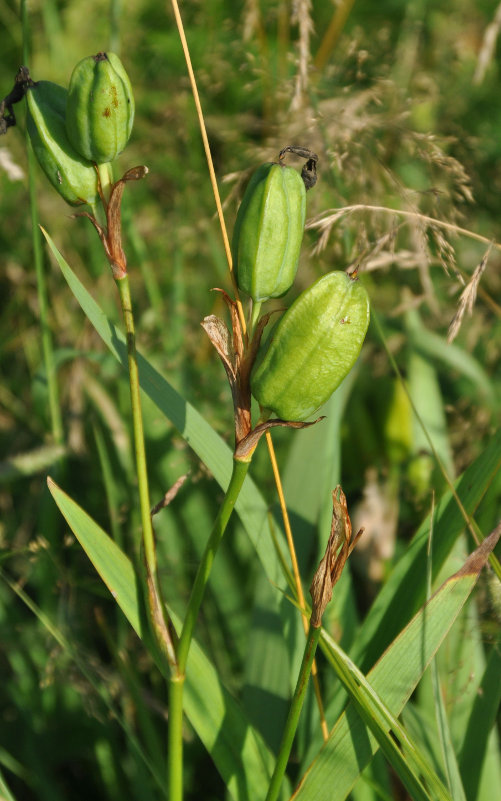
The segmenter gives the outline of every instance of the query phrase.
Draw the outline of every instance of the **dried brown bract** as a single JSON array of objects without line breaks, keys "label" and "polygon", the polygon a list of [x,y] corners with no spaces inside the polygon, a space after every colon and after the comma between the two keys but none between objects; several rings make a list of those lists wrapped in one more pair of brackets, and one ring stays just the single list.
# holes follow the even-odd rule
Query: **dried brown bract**
[{"label": "dried brown bract", "polygon": [[312,603],[311,625],[317,628],[321,626],[322,617],[326,607],[332,597],[333,588],[339,579],[349,556],[363,532],[363,528],[358,531],[356,535],[352,537],[352,527],[347,507],[346,497],[340,485],[332,492],[333,500],[333,510],[331,530],[325,553],[313,578],[310,588]]}]

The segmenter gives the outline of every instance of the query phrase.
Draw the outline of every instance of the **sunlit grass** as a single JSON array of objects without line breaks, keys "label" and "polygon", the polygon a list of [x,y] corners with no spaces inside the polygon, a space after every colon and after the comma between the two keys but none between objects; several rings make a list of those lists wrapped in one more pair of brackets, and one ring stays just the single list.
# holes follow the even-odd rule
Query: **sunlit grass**
[{"label": "sunlit grass", "polygon": [[[385,346],[395,361],[452,481],[479,459],[478,487],[468,509],[486,536],[500,520],[501,479],[492,445],[499,418],[501,344],[499,251],[492,248],[471,315],[466,314],[452,349],[444,343],[464,287],[487,250],[486,240],[500,242],[498,164],[501,155],[493,109],[498,108],[496,64],[491,63],[480,86],[473,83],[479,41],[491,19],[470,2],[462,10],[467,27],[442,4],[419,23],[389,2],[372,9],[359,0],[321,71],[311,70],[301,106],[290,108],[297,86],[299,28],[286,1],[182,3],[182,10],[229,234],[247,174],[287,144],[306,144],[320,154],[318,187],[308,195],[308,218],[353,205],[366,210],[334,219],[327,239],[311,226],[305,237],[297,286],[277,307],[325,271],[358,266],[381,324],[381,333],[373,325],[356,371],[328,404],[327,420],[308,432],[279,431],[274,438],[305,590],[330,530],[331,489],[341,481],[355,522],[366,527],[366,547],[340,582],[325,622],[330,633],[365,671],[399,632],[398,626],[379,641],[359,629],[398,582],[392,569],[446,487],[393,370]],[[1,219],[3,309],[0,321],[1,560],[8,580],[19,585],[67,639],[54,641],[48,624],[3,583],[0,589],[1,656],[4,676],[1,693],[0,766],[14,799],[161,799],[168,710],[164,685],[151,657],[131,631],[57,511],[45,487],[45,475],[61,462],[50,413],[30,225],[23,108],[18,104],[18,124],[0,142],[25,175],[18,181],[2,170]],[[138,107],[133,137],[116,170],[145,163],[151,172],[124,200],[124,227],[140,350],[232,447],[232,408],[223,370],[199,324],[205,315],[225,312],[214,286],[231,288],[195,109],[173,16],[163,7],[138,0],[123,7],[119,27],[111,27],[108,6],[94,2],[36,5],[30,11],[32,76],[67,83],[75,61],[115,42],[131,77]],[[64,435],[64,489],[131,555],[140,540],[127,382],[46,253],[44,258]],[[278,746],[304,640],[298,612],[266,576],[243,523],[235,518],[216,561],[196,633],[224,682],[272,751]],[[437,659],[452,742],[468,801],[490,799],[499,779],[497,734],[479,737],[479,694],[484,686],[492,698],[491,725],[499,702],[494,676],[499,645],[498,585],[481,577],[481,589]],[[156,520],[161,579],[170,608],[182,616],[201,554],[222,497],[208,454],[196,456],[158,407],[145,400],[145,428],[153,503],[183,475],[189,476],[171,505]],[[35,179],[38,214],[62,254],[107,315],[118,325],[118,305],[99,243],[87,220],[76,218],[38,172]],[[444,782],[432,692],[426,678],[403,715],[405,724]],[[224,798],[223,783],[193,728],[185,726],[186,798]],[[307,701],[289,770],[293,787],[322,745],[314,705]],[[7,7],[0,9],[3,97],[21,61],[21,23]],[[251,471],[280,539],[281,522],[267,450],[261,443]],[[376,762],[364,785],[353,790],[353,799],[394,798],[389,771]],[[434,585],[457,569],[474,546],[454,506],[456,544]],[[331,727],[343,708],[338,678],[322,659],[321,679]],[[316,56],[333,8],[314,0],[309,54]],[[403,626],[427,595],[424,569],[413,604],[401,610]],[[269,536],[254,530],[257,546],[273,550]],[[369,208],[399,209],[400,216]],[[411,333],[417,314],[422,333]]]}]

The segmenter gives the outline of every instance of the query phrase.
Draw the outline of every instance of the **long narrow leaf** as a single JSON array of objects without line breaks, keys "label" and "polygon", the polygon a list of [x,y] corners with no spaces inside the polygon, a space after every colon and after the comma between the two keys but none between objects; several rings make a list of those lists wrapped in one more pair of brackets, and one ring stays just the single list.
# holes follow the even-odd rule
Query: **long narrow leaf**
[{"label": "long narrow leaf", "polygon": [[[138,363],[141,388],[171,422],[210,471],[224,490],[228,485],[232,469],[232,454],[230,448],[189,402],[184,399],[154,367],[139,353]],[[240,493],[235,507],[254,546],[270,581],[275,584],[282,582],[282,571],[270,537],[267,517],[268,507],[251,478],[247,477]],[[48,234],[44,231],[45,238],[68,284],[79,304],[99,335],[123,368],[127,371],[127,350],[125,336],[104,313],[68,265]],[[228,419],[233,420],[230,398],[228,404]]]},{"label": "long narrow leaf", "polygon": [[[353,659],[362,669],[367,670],[389,644],[425,600],[426,584],[422,577],[426,575],[427,547],[430,524],[429,515],[421,525],[404,555],[398,562],[370,610],[357,636],[351,655]],[[456,490],[466,512],[472,516],[494,477],[501,467],[501,430],[497,430],[485,449],[456,482]],[[432,563],[434,577],[438,574],[459,535],[465,527],[464,519],[451,492],[446,492],[435,509]]]},{"label": "long narrow leaf", "polygon": [[[467,797],[471,799],[477,798],[484,759],[488,752],[487,744],[490,736],[496,732],[494,728],[501,698],[501,641],[499,637],[497,643],[492,647],[470,716],[466,730],[459,760],[460,768]],[[498,774],[500,763],[498,757]]]},{"label": "long narrow leaf", "polygon": [[[469,558],[461,570],[445,582],[440,589],[416,615],[388,649],[370,672],[367,678],[371,686],[395,716],[399,715],[427,666],[440,645],[472,590],[480,571],[501,534],[501,524]],[[351,702],[339,720],[329,738],[308,770],[293,798],[302,801],[343,801],[377,748],[376,741]]]},{"label": "long narrow leaf", "polygon": [[[414,801],[452,801],[449,793],[408,733],[374,690],[374,688],[327,634],[324,641],[329,647],[328,656],[343,684],[346,688],[359,714],[376,739],[379,746],[410,794]],[[428,790],[422,784],[421,777],[425,779]]]},{"label": "long narrow leaf", "polygon": [[[350,653],[352,660],[366,673],[426,600],[426,584],[423,580],[427,569],[427,549],[431,517],[427,516],[421,525],[405,553],[396,565],[376,599],[359,630]],[[497,431],[487,447],[467,469],[457,481],[456,490],[465,509],[470,515],[474,512],[501,466],[501,431]],[[464,527],[464,521],[451,492],[447,492],[436,506],[433,521],[434,532],[433,543],[433,572],[435,577],[443,565]],[[337,720],[344,706],[344,695],[336,693],[327,709],[327,718],[332,721]],[[307,757],[309,762],[321,744],[321,738],[313,737]]]},{"label": "long narrow leaf", "polygon": [[[251,801],[265,796],[273,764],[273,757],[261,738],[249,723],[240,707],[220,682],[215,669],[195,640],[190,650],[185,691],[185,707],[188,718],[213,759],[233,797],[239,801]],[[92,519],[66,494],[49,478],[49,489],[61,512],[99,574],[136,632],[141,638],[148,638],[148,634],[142,622],[141,607],[141,595],[132,563],[124,553]]]},{"label": "long narrow leaf", "polygon": [[0,801],[16,801],[14,795],[10,791],[3,777],[1,770],[0,771]]}]

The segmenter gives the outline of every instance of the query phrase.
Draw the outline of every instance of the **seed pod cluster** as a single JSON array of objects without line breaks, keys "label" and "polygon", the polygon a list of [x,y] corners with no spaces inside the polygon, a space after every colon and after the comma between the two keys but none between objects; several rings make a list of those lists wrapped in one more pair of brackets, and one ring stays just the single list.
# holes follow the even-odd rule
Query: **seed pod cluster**
[{"label": "seed pod cluster", "polygon": [[130,136],[134,115],[134,103],[130,81],[118,57],[112,53],[100,53],[82,60],[75,68],[71,78],[69,92],[63,87],[47,81],[29,82],[27,90],[27,129],[37,158],[49,180],[61,196],[71,205],[86,203],[93,204],[98,197],[98,181],[95,166],[110,161],[123,150]]},{"label": "seed pod cluster", "polygon": [[40,81],[27,90],[27,127],[33,149],[39,163],[49,180],[65,201],[72,205],[87,203],[92,204],[96,199],[98,193],[97,178],[94,166],[80,155],[71,145],[67,136],[65,119],[68,93],[65,88],[49,81]]},{"label": "seed pod cluster", "polygon": [[260,166],[252,176],[240,205],[233,234],[232,251],[238,287],[252,298],[255,303],[283,295],[291,287],[296,275],[304,228],[306,203],[304,182],[296,170],[281,163],[267,163]]},{"label": "seed pod cluster", "polygon": [[125,148],[131,133],[134,117],[134,100],[129,78],[119,58],[114,54],[101,52],[96,55],[85,58],[77,64],[73,71],[70,81],[66,122],[68,136],[75,149],[89,160],[99,163],[112,161]]},{"label": "seed pod cluster", "polygon": [[263,409],[273,412],[281,419],[291,421],[303,421],[325,403],[354,365],[363,344],[369,323],[369,299],[360,281],[336,270],[320,278],[300,295],[279,321],[259,353],[251,375],[251,391]]}]

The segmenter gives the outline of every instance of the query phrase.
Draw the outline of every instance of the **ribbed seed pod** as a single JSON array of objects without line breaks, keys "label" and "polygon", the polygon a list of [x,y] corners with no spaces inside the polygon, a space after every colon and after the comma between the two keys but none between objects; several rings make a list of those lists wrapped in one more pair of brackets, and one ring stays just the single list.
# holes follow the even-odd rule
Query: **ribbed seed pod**
[{"label": "ribbed seed pod", "polygon": [[98,164],[111,161],[125,148],[131,134],[134,117],[134,101],[130,81],[120,59],[114,54],[101,52],[94,56],[89,56],[78,63],[74,69],[70,81],[66,121],[68,137],[76,150],[86,158]]},{"label": "ribbed seed pod", "polygon": [[266,163],[259,167],[251,178],[238,211],[233,237],[232,249],[238,287],[252,298],[255,303],[283,295],[291,286],[296,275],[305,222],[306,192],[303,180],[294,168],[275,163]]},{"label": "ribbed seed pod", "polygon": [[94,166],[75,151],[70,143],[66,132],[65,117],[68,91],[63,87],[48,81],[40,81],[27,90],[27,128],[36,158],[51,183],[66,202],[72,205],[87,203],[92,204],[96,200],[98,192],[97,175]]},{"label": "ribbed seed pod", "polygon": [[292,421],[303,421],[319,408],[331,395],[352,368],[360,352],[369,323],[369,301],[365,289],[357,279],[353,279],[343,272],[331,272],[318,280],[300,295],[279,321],[259,353],[251,375],[251,391],[263,409],[274,412],[281,419]]}]

